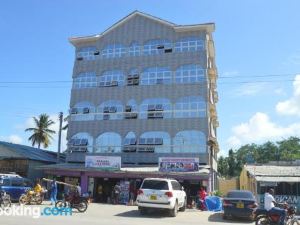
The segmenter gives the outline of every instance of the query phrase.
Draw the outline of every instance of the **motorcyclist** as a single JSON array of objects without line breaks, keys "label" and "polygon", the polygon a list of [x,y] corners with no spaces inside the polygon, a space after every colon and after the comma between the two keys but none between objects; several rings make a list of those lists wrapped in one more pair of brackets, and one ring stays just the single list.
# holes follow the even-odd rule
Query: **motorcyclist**
[{"label": "motorcyclist", "polygon": [[284,223],[286,216],[286,211],[287,210],[279,208],[274,206],[280,204],[276,202],[273,196],[274,196],[274,190],[275,189],[271,188],[265,193],[264,200],[264,208],[270,213],[272,213],[280,216],[280,225],[284,225]]}]

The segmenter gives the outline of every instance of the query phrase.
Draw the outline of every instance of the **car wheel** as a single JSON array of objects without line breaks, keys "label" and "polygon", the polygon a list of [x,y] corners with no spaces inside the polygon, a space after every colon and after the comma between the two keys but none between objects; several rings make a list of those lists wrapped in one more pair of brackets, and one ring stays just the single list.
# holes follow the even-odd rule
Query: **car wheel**
[{"label": "car wheel", "polygon": [[170,210],[170,216],[172,217],[176,217],[178,213],[178,202],[176,201],[174,208]]},{"label": "car wheel", "polygon": [[187,202],[185,198],[183,206],[179,209],[179,211],[184,212],[186,209]]},{"label": "car wheel", "polygon": [[142,215],[145,215],[147,213],[147,209],[142,207],[137,208],[139,209],[139,213]]}]

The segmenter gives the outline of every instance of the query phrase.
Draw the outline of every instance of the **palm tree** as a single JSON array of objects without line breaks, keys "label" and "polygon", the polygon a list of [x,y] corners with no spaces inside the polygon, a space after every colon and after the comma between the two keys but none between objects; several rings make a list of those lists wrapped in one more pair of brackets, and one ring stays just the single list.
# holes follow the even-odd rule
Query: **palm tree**
[{"label": "palm tree", "polygon": [[34,117],[33,118],[35,125],[36,126],[32,128],[28,128],[24,131],[29,131],[34,133],[27,139],[32,142],[32,146],[35,146],[37,143],[39,150],[42,143],[45,149],[46,148],[51,144],[50,139],[53,139],[51,135],[57,133],[53,130],[49,129],[49,127],[55,123],[55,122],[50,119],[49,120],[49,115],[45,114],[41,114],[38,118]]}]

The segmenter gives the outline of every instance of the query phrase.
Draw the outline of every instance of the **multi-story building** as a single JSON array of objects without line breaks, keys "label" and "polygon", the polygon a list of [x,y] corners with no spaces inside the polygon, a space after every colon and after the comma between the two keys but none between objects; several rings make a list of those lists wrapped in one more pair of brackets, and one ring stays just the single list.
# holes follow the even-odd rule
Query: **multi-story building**
[{"label": "multi-story building", "polygon": [[[76,54],[73,72],[73,85],[71,93],[68,139],[69,141],[67,159],[69,165],[60,169],[69,168],[73,173],[81,171],[81,176],[84,169],[73,168],[84,163],[86,155],[121,156],[123,168],[134,166],[137,173],[141,174],[144,167],[157,167],[159,157],[198,157],[200,167],[210,166],[210,174],[196,177],[211,183],[210,188],[213,189],[216,169],[216,160],[218,149],[216,138],[216,128],[218,124],[216,110],[216,104],[218,97],[216,90],[216,83],[217,73],[215,63],[214,45],[212,35],[214,28],[214,23],[187,25],[178,25],[147,14],[135,11],[112,26],[99,35],[80,37],[73,37],[69,39],[76,49]],[[97,170],[81,179],[83,184],[90,176],[108,178],[117,176],[115,171],[112,176],[107,172]],[[55,175],[60,171],[56,168]]]}]

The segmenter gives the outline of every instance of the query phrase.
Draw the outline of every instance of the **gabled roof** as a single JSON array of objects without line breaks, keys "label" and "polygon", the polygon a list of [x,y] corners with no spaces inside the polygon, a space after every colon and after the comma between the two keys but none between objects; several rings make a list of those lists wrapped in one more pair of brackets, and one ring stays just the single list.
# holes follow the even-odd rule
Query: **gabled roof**
[{"label": "gabled roof", "polygon": [[95,41],[97,40],[112,30],[123,24],[133,17],[138,15],[160,23],[170,27],[174,28],[175,31],[180,32],[189,31],[202,30],[206,30],[209,32],[213,32],[215,28],[214,23],[197,24],[191,25],[178,25],[162,19],[143,12],[138,11],[136,10],[127,16],[117,22],[100,34],[88,36],[74,37],[69,38],[69,41],[74,45],[78,44],[85,41]]},{"label": "gabled roof", "polygon": [[28,146],[16,144],[0,141],[0,159],[26,159],[40,161],[55,163],[56,161],[56,153],[54,152],[39,149]]}]

